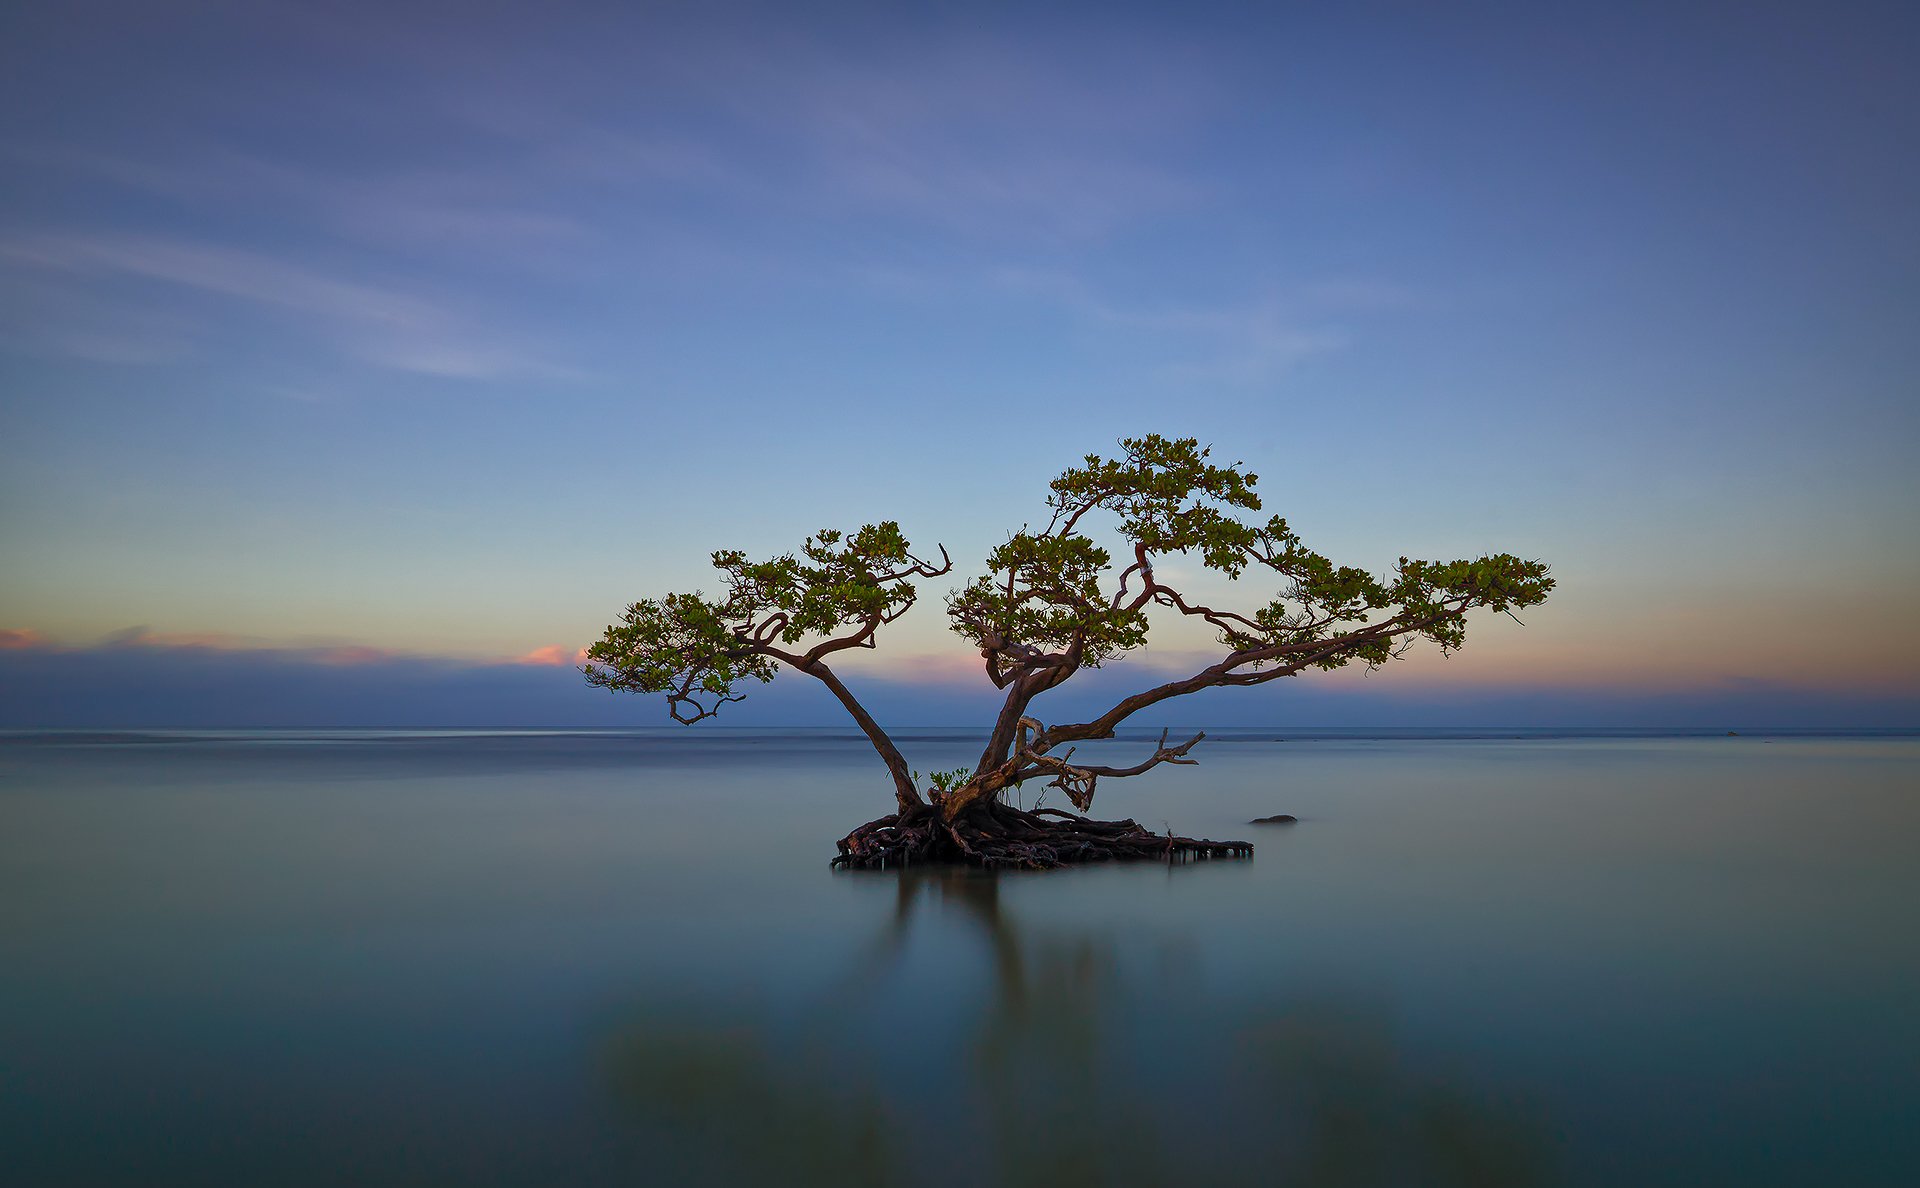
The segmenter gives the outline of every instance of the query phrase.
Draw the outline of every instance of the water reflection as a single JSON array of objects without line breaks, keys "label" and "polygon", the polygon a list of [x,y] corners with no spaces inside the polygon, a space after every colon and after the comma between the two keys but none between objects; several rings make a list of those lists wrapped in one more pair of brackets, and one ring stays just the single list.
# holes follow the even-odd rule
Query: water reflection
[{"label": "water reflection", "polygon": [[[865,877],[891,896],[874,936],[838,982],[801,1002],[772,999],[755,1008],[649,1004],[635,1008],[609,1042],[609,1076],[630,1122],[647,1137],[649,1170],[685,1182],[1063,1185],[1239,1184],[1528,1186],[1550,1183],[1546,1132],[1537,1122],[1460,1082],[1424,1072],[1399,1048],[1390,1011],[1381,1006],[1310,993],[1260,1007],[1233,1007],[1201,991],[1176,945],[1144,954],[1128,940],[1087,932],[1025,929],[1006,906],[1003,879],[973,871],[923,870]],[[941,928],[957,919],[989,955],[979,984],[927,967]]]}]

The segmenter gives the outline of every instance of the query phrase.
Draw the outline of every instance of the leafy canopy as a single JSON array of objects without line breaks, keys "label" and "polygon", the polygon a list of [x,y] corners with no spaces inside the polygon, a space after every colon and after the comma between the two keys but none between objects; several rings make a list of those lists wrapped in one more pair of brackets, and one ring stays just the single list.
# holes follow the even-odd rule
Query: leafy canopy
[{"label": "leafy canopy", "polygon": [[[1382,664],[1420,636],[1450,652],[1463,644],[1467,609],[1511,610],[1541,603],[1554,585],[1544,564],[1504,554],[1444,562],[1404,559],[1385,577],[1335,563],[1306,547],[1282,517],[1242,518],[1261,509],[1256,474],[1218,463],[1194,438],[1125,438],[1115,459],[1090,454],[1051,482],[1046,527],[1016,531],[987,557],[987,572],[949,594],[946,605],[954,630],[979,648],[994,684],[1014,690],[996,735],[1009,737],[1028,699],[1084,667],[1094,667],[1147,642],[1149,607],[1169,608],[1210,623],[1228,654],[1195,677],[1129,700],[1142,705],[1212,684],[1252,684],[1305,669]],[[634,603],[587,653],[589,684],[614,690],[667,694],[674,718],[689,722],[713,715],[747,680],[768,681],[782,662],[828,681],[865,727],[871,723],[826,668],[823,657],[849,647],[871,648],[876,630],[906,612],[918,596],[913,580],[950,572],[944,548],[939,566],[916,557],[897,523],[888,520],[847,533],[826,528],[806,539],[800,551],[755,562],[736,549],[711,554],[726,583],[723,597],[677,593]],[[1198,605],[1154,574],[1154,558],[1184,555],[1233,580],[1253,571],[1278,580],[1279,593],[1244,613]],[[1125,544],[1124,566],[1085,530],[1095,515]],[[1111,728],[1112,714],[1084,730]]]},{"label": "leafy canopy", "polygon": [[[1148,606],[1170,607],[1207,620],[1233,654],[1255,653],[1245,661],[1251,668],[1337,640],[1386,610],[1399,625],[1453,650],[1465,640],[1460,612],[1472,605],[1504,611],[1541,602],[1553,585],[1544,565],[1505,554],[1441,563],[1403,559],[1385,581],[1355,567],[1339,566],[1305,546],[1281,516],[1248,523],[1235,513],[1261,511],[1256,475],[1212,462],[1212,452],[1194,440],[1149,436],[1121,441],[1122,455],[1112,460],[1091,454],[1051,483],[1051,520],[1042,531],[1017,531],[988,557],[988,571],[947,600],[953,627],[1004,672],[1064,659],[1089,668],[1146,642]],[[1245,614],[1192,605],[1175,589],[1154,579],[1153,558],[1173,554],[1195,556],[1205,567],[1237,580],[1249,569],[1268,571],[1285,583],[1278,597]],[[1333,668],[1358,660],[1374,665],[1389,658],[1400,629],[1360,639],[1313,660],[1312,667]],[[1107,516],[1134,554],[1110,589],[1102,584],[1113,568],[1113,557],[1082,530],[1087,517],[1096,511]]]},{"label": "leafy canopy", "polygon": [[[725,580],[725,596],[716,600],[698,592],[635,602],[587,653],[586,675],[590,685],[621,691],[669,694],[672,716],[686,723],[713,715],[721,704],[742,699],[735,689],[743,680],[769,681],[782,661],[805,670],[827,653],[845,647],[871,647],[876,628],[897,618],[916,601],[916,588],[908,578],[942,573],[913,556],[897,522],[868,524],[850,535],[827,528],[805,539],[799,555],[789,553],[756,563],[739,550],[719,550],[710,556]],[[805,640],[830,637],[802,652],[794,650]]]}]

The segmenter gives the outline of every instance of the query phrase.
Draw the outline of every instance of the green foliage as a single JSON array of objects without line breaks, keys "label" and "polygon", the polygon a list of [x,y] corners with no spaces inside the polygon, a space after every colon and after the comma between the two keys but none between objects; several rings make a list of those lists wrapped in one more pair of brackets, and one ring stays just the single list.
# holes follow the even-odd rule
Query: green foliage
[{"label": "green foliage", "polygon": [[911,562],[909,546],[896,521],[863,526],[851,536],[826,528],[805,540],[799,557],[788,553],[763,562],[750,562],[740,550],[721,550],[712,555],[713,564],[728,577],[727,611],[743,621],[771,613],[783,617],[777,638],[791,645],[810,635],[822,635],[875,618],[887,622],[915,600],[915,586],[900,578],[900,569]]},{"label": "green foliage", "polygon": [[[1050,728],[1035,736],[1036,755],[1063,738],[1099,737],[1138,706],[1210,685],[1247,685],[1307,669],[1382,664],[1420,636],[1450,652],[1464,644],[1466,612],[1477,607],[1506,612],[1542,603],[1554,585],[1545,565],[1506,554],[1443,562],[1404,558],[1386,577],[1335,563],[1306,547],[1284,518],[1242,519],[1261,508],[1256,475],[1219,463],[1194,439],[1151,436],[1123,440],[1118,458],[1089,455],[1051,482],[1046,527],[1016,531],[987,557],[987,571],[946,598],[952,628],[981,650],[991,680],[1012,690],[976,777],[967,769],[932,774],[933,788],[945,792],[1018,775],[988,770],[1007,761],[1026,702],[1084,667],[1094,667],[1147,642],[1150,608],[1168,609],[1210,623],[1228,654],[1193,678],[1159,687],[1084,725]],[[633,604],[588,652],[587,681],[598,688],[667,694],[675,719],[695,722],[738,699],[743,682],[770,680],[781,662],[825,680],[867,732],[894,772],[904,806],[915,797],[907,766],[883,733],[821,661],[831,651],[872,645],[876,629],[904,614],[918,595],[911,578],[942,576],[952,567],[919,561],[895,522],[887,521],[851,533],[823,528],[794,552],[755,562],[736,549],[711,554],[726,584],[723,597],[679,593]],[[1253,573],[1279,581],[1278,596],[1245,612],[1198,605],[1155,575],[1154,560],[1182,554],[1235,582]],[[1124,544],[1123,564],[1087,530],[1096,523]]]},{"label": "green foliage", "polygon": [[898,617],[917,597],[908,576],[930,572],[912,554],[897,522],[865,525],[851,535],[827,528],[806,539],[800,551],[753,562],[740,550],[719,550],[711,558],[725,579],[726,595],[717,601],[697,592],[637,602],[588,651],[584,671],[590,685],[621,691],[669,694],[673,716],[689,723],[714,714],[722,703],[743,699],[736,689],[743,680],[770,681],[780,662],[806,662],[809,658],[783,649],[851,628],[854,634],[835,646],[869,646],[875,628]]},{"label": "green foliage", "polygon": [[990,572],[948,598],[948,611],[956,630],[984,649],[1004,650],[1010,645],[1022,645],[1043,651],[1063,650],[1080,641],[1083,665],[1097,668],[1108,656],[1144,644],[1148,625],[1141,611],[1109,606],[1099,578],[1111,568],[1111,555],[1084,536],[1053,537],[1020,532],[989,555]]},{"label": "green foliage", "polygon": [[[934,790],[942,794],[950,792],[964,785],[971,776],[971,768],[962,767],[947,771],[936,771],[929,774],[928,778],[929,786]],[[920,775],[917,771],[912,774],[916,783],[920,780]]]},{"label": "green foliage", "polygon": [[[712,715],[723,702],[740,700],[734,689],[743,680],[770,681],[777,668],[774,659],[743,650],[732,628],[738,620],[728,604],[711,601],[698,592],[638,602],[628,607],[621,622],[608,627],[602,640],[589,647],[584,671],[590,685],[616,691],[670,694],[672,715],[685,722]],[[688,706],[695,711],[692,717],[684,716]]]},{"label": "green foliage", "polygon": [[[1149,606],[1171,607],[1206,620],[1234,653],[1267,653],[1243,661],[1251,670],[1317,647],[1329,645],[1312,666],[1332,669],[1356,661],[1377,665],[1393,655],[1394,637],[1417,632],[1452,650],[1465,640],[1461,614],[1471,606],[1506,611],[1539,603],[1553,586],[1544,565],[1504,554],[1444,563],[1403,559],[1396,573],[1384,581],[1361,569],[1338,565],[1306,547],[1281,516],[1249,524],[1235,513],[1260,510],[1256,475],[1216,464],[1196,440],[1152,436],[1122,440],[1118,459],[1091,455],[1052,481],[1048,503],[1053,515],[1044,531],[1018,531],[988,557],[988,571],[947,599],[953,629],[999,663],[1034,665],[1061,654],[1088,668],[1147,642]],[[1153,579],[1153,557],[1186,554],[1231,580],[1262,568],[1285,582],[1279,597],[1247,614],[1191,606],[1179,592]],[[1133,561],[1113,579],[1113,557],[1083,530],[1095,512],[1128,545]],[[1395,629],[1358,639],[1353,635],[1385,621]]]},{"label": "green foliage", "polygon": [[1086,454],[1084,468],[1067,470],[1050,484],[1049,506],[1055,514],[1049,530],[1070,532],[1084,513],[1097,507],[1117,515],[1121,535],[1152,553],[1184,553],[1199,550],[1208,565],[1238,574],[1242,552],[1254,542],[1250,531],[1222,508],[1260,509],[1260,501],[1253,491],[1258,476],[1238,473],[1239,462],[1223,468],[1208,462],[1212,452],[1191,438],[1170,440],[1154,434],[1120,441],[1125,456],[1114,461]]}]

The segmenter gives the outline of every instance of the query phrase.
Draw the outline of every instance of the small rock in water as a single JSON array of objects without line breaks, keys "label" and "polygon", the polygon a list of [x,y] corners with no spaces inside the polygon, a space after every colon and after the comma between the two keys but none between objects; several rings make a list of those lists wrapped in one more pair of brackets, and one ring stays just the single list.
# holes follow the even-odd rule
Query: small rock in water
[{"label": "small rock in water", "polygon": [[1248,824],[1268,824],[1289,825],[1297,823],[1297,817],[1287,814],[1278,814],[1254,819]]}]

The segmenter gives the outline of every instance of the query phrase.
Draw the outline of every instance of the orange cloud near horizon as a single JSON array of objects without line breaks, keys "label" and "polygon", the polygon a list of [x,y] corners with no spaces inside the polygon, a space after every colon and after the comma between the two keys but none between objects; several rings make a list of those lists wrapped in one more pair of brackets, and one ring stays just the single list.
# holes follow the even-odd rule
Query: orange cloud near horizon
[{"label": "orange cloud near horizon", "polygon": [[564,666],[577,667],[586,661],[586,648],[568,650],[564,645],[554,644],[537,648],[516,658],[514,662],[519,664],[539,666]]}]

